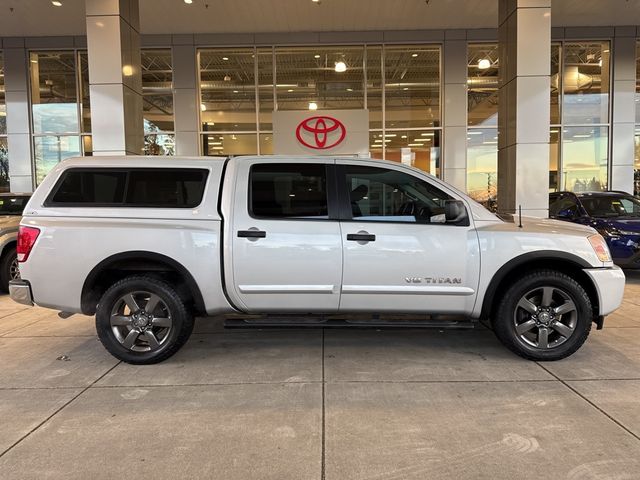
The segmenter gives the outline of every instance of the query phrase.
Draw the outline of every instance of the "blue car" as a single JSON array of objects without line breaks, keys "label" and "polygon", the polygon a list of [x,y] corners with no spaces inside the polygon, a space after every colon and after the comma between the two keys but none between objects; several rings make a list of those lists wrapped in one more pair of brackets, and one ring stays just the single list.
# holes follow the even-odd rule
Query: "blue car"
[{"label": "blue car", "polygon": [[614,263],[624,268],[640,268],[640,199],[624,192],[612,191],[605,192],[555,192],[550,194],[549,217],[555,219],[569,221],[590,226],[596,229],[605,239],[611,252]]}]

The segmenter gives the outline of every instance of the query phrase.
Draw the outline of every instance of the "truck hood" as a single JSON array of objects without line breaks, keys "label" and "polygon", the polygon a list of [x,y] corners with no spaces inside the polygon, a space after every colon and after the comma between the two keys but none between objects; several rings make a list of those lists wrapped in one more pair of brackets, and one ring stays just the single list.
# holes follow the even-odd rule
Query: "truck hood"
[{"label": "truck hood", "polygon": [[545,234],[555,234],[586,237],[597,233],[596,230],[588,226],[550,219],[522,216],[522,229],[519,225],[521,221],[517,215],[508,215],[502,214],[497,217],[503,221],[489,223],[479,226],[479,229],[487,231],[516,232],[536,233]]}]

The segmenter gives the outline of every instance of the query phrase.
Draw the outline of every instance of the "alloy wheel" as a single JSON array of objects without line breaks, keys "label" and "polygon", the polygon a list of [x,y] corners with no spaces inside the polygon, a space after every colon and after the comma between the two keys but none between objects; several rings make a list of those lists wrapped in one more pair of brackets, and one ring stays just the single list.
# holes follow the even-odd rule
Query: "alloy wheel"
[{"label": "alloy wheel", "polygon": [[10,265],[9,270],[9,279],[12,280],[16,280],[20,279],[19,263],[18,262],[17,258],[18,257],[14,258]]},{"label": "alloy wheel", "polygon": [[544,286],[529,291],[522,296],[516,307],[513,318],[516,333],[520,341],[529,346],[541,349],[553,349],[563,344],[574,334],[577,324],[578,313],[576,305],[568,293],[558,287]]}]

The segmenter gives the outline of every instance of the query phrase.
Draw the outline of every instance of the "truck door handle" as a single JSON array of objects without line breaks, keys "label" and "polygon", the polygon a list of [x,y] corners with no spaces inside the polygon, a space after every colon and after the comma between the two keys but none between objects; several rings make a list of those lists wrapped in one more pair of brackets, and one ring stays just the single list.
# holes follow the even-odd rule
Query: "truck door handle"
[{"label": "truck door handle", "polygon": [[266,237],[266,233],[265,231],[255,230],[241,230],[237,232],[237,236],[240,238],[264,238]]},{"label": "truck door handle", "polygon": [[367,233],[361,232],[353,234],[347,234],[347,240],[350,241],[367,242],[371,242],[376,240],[376,235]]}]

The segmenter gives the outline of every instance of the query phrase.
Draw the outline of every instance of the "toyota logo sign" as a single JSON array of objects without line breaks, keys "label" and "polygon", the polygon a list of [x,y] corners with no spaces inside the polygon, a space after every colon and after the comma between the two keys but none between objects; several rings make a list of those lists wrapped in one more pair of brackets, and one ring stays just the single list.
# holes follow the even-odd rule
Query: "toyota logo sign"
[{"label": "toyota logo sign", "polygon": [[345,139],[346,133],[346,129],[342,122],[333,117],[325,116],[313,116],[302,121],[296,128],[296,139],[303,145],[309,148],[319,150],[332,148],[338,145]]}]

